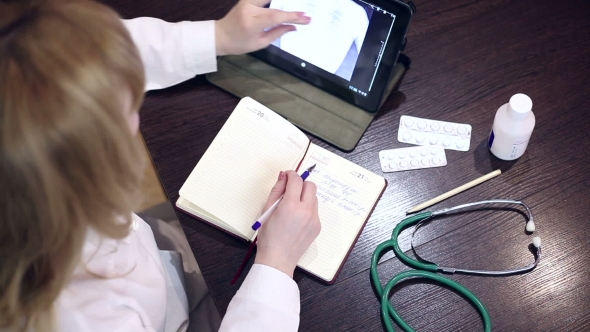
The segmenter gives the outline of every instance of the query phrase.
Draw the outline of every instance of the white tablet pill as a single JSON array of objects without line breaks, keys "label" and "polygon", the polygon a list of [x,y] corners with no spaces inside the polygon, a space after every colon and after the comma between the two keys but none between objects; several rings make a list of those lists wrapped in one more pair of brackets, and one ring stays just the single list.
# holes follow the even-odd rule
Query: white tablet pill
[{"label": "white tablet pill", "polygon": [[457,133],[461,135],[465,135],[467,132],[467,128],[464,126],[459,126],[457,130]]},{"label": "white tablet pill", "polygon": [[418,144],[419,144],[423,143],[425,139],[425,135],[421,134],[417,134],[415,139]]},{"label": "white tablet pill", "polygon": [[443,126],[445,133],[449,134],[452,133],[453,129],[453,126],[451,124],[447,124]]},{"label": "white tablet pill", "polygon": [[404,142],[405,140],[406,142],[411,140],[412,136],[413,135],[409,132],[404,132],[403,135]]}]

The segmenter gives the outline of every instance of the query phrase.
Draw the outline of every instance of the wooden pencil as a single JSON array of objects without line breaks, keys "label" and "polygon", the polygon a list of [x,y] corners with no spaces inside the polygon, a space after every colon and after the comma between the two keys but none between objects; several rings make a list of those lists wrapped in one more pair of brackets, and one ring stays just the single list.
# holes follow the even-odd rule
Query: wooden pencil
[{"label": "wooden pencil", "polygon": [[484,182],[501,174],[501,170],[499,169],[480,177],[465,184],[438,196],[421,204],[416,206],[408,211],[407,210],[407,215],[424,209],[428,207],[438,203],[450,197],[466,190]]}]

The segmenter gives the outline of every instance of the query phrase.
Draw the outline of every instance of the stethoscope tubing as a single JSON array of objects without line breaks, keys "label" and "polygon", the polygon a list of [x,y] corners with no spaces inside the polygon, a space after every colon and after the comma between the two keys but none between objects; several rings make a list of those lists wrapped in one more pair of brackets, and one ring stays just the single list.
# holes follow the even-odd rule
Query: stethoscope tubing
[{"label": "stethoscope tubing", "polygon": [[386,284],[384,289],[380,282],[377,269],[379,258],[383,252],[397,244],[396,240],[391,239],[379,244],[372,256],[370,274],[372,283],[379,296],[381,305],[381,315],[387,331],[393,332],[394,328],[391,322],[390,317],[406,332],[416,332],[407,322],[405,322],[390,303],[389,298],[391,291],[398,282],[404,279],[412,277],[419,277],[431,279],[441,283],[447,286],[453,290],[463,295],[475,306],[482,318],[485,332],[491,332],[491,318],[489,313],[479,298],[467,288],[452,280],[429,271],[415,270],[405,271],[397,275]]},{"label": "stethoscope tubing", "polygon": [[397,244],[396,240],[392,239],[381,243],[377,247],[371,258],[371,281],[381,301],[381,316],[388,332],[394,332],[393,324],[391,323],[390,316],[405,332],[415,332],[415,330],[398,314],[389,301],[389,295],[397,283],[406,278],[417,277],[425,278],[437,281],[449,287],[454,291],[463,295],[475,306],[482,318],[484,326],[484,331],[488,332],[492,330],[492,321],[489,313],[479,298],[468,289],[454,280],[449,279],[429,271],[415,270],[405,271],[397,275],[386,284],[384,289],[381,284],[377,267],[379,264],[379,258],[383,252]]},{"label": "stethoscope tubing", "polygon": [[403,320],[393,307],[389,301],[390,293],[397,283],[406,278],[417,277],[430,279],[441,283],[445,285],[468,298],[470,302],[474,305],[482,318],[485,332],[491,332],[491,317],[488,311],[478,297],[468,289],[460,284],[450,279],[428,271],[414,270],[405,271],[397,275],[388,282],[381,296],[382,317],[388,331],[394,331],[393,325],[389,319],[388,314],[394,319],[399,326],[407,332],[416,332],[413,328]]},{"label": "stethoscope tubing", "polygon": [[[378,245],[372,256],[370,273],[371,281],[380,299],[382,319],[388,331],[394,331],[390,317],[405,331],[415,331],[412,327],[400,317],[389,301],[390,293],[397,283],[406,278],[417,277],[430,279],[438,282],[463,295],[475,306],[483,321],[484,331],[491,331],[491,316],[479,298],[467,288],[453,280],[442,276],[435,272],[442,272],[453,273],[458,272],[477,275],[507,275],[517,273],[528,272],[536,267],[542,255],[540,239],[533,239],[533,243],[537,248],[537,252],[535,262],[528,266],[517,269],[502,271],[472,270],[442,267],[432,262],[423,262],[412,259],[402,251],[397,240],[400,233],[406,228],[416,223],[420,223],[436,216],[463,209],[486,204],[516,204],[524,206],[528,214],[527,231],[533,232],[535,227],[531,210],[524,202],[509,200],[497,199],[465,204],[433,212],[423,212],[406,218],[397,225],[392,232],[391,239],[385,241]],[[380,257],[389,248],[393,249],[396,256],[405,264],[416,269],[400,273],[388,282],[384,289],[380,282],[377,269]]]}]

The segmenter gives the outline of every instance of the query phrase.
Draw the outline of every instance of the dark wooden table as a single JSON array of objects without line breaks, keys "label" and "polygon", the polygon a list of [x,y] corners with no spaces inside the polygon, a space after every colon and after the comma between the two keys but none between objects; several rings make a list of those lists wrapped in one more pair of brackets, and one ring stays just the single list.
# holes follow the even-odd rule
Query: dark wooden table
[{"label": "dark wooden table", "polygon": [[[336,283],[329,287],[299,272],[295,277],[301,291],[301,331],[382,330],[379,306],[369,282],[370,257],[377,244],[389,238],[392,229],[403,217],[407,209],[499,167],[505,171],[501,176],[433,207],[442,208],[477,200],[507,198],[523,200],[531,206],[543,245],[544,256],[537,268],[528,274],[506,277],[449,276],[470,289],[482,299],[491,314],[494,330],[509,331],[590,330],[590,271],[588,258],[590,250],[590,170],[589,166],[590,96],[590,3],[586,0],[555,1],[545,0],[506,0],[484,1],[462,0],[416,0],[418,11],[410,27],[406,54],[414,60],[398,91],[390,98],[353,153],[335,152],[385,177],[390,184],[359,239]],[[239,100],[208,84],[202,76],[165,90],[149,93],[142,110],[141,129],[167,194],[172,202],[177,201],[179,189]],[[424,257],[446,265],[470,268],[505,269],[529,264],[534,259],[529,247],[532,236],[525,234],[523,218],[501,212],[466,214],[432,223],[417,234],[417,250]],[[404,146],[396,140],[399,117],[403,114],[471,124],[474,128],[469,152],[447,151],[448,165],[444,168],[384,174],[379,171],[378,151]],[[418,280],[404,283],[393,295],[392,303],[415,329],[432,331],[481,330],[482,323],[475,309],[454,292],[431,283]],[[247,249],[248,245],[179,212],[179,217],[222,316],[239,286],[229,284]],[[488,152],[486,141],[496,110],[518,91],[532,97],[537,124],[526,154],[515,162],[501,162]],[[153,16],[169,21],[219,19],[231,8],[233,0],[108,0],[124,17]],[[383,281],[408,268],[390,254],[383,258],[380,269]],[[409,249],[410,231],[405,231],[400,238],[403,249]]]}]

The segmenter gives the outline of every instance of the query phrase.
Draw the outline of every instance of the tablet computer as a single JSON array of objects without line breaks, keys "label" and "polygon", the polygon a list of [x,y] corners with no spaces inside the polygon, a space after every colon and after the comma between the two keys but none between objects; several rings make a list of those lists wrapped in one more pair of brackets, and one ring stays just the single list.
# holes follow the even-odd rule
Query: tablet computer
[{"label": "tablet computer", "polygon": [[300,11],[311,17],[310,25],[297,25],[297,30],[284,35],[265,49],[252,53],[252,55],[352,104],[369,112],[376,112],[381,105],[395,64],[405,44],[406,33],[414,10],[407,3],[397,0],[271,0],[268,7],[288,11]]}]

